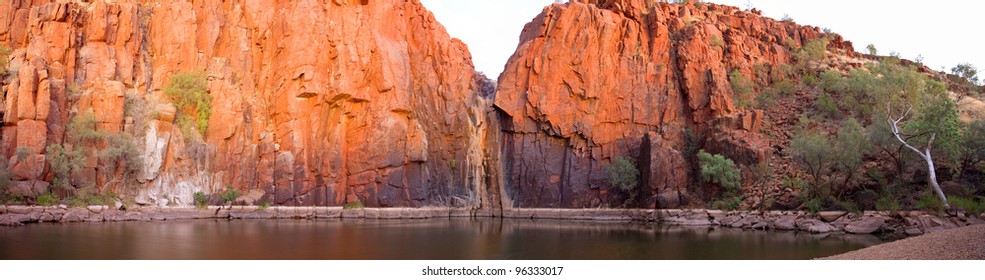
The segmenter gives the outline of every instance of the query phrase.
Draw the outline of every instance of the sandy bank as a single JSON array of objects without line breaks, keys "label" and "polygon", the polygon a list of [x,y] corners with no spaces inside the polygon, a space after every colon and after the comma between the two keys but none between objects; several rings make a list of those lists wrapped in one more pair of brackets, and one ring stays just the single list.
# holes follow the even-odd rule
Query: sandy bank
[{"label": "sandy bank", "polygon": [[976,225],[945,230],[878,245],[846,253],[825,258],[827,260],[985,260],[985,225]]}]

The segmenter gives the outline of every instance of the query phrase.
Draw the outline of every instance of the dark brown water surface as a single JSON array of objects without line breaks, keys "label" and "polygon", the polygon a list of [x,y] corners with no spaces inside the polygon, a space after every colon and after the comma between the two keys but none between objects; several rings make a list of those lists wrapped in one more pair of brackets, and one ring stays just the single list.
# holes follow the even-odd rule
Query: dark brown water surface
[{"label": "dark brown water surface", "polygon": [[807,259],[833,255],[881,243],[879,238],[868,235],[816,235],[804,233],[655,225],[632,223],[613,223],[484,219],[432,219],[428,220],[314,220],[197,221],[56,224],[35,224],[14,228],[0,227],[0,259],[338,259],[374,260],[379,259],[711,259]]}]

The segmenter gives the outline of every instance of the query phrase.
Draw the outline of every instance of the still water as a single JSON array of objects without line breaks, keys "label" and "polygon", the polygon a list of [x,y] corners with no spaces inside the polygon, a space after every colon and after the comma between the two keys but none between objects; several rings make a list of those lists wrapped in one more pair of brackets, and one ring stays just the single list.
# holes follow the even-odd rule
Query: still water
[{"label": "still water", "polygon": [[36,224],[13,228],[0,227],[0,259],[354,259],[358,260],[391,259],[401,260],[408,259],[809,259],[837,254],[881,243],[878,237],[867,235],[816,235],[804,233],[764,231],[699,227],[685,227],[632,223],[614,223],[485,219],[434,219],[430,220],[303,220],[199,221],[55,224]]}]

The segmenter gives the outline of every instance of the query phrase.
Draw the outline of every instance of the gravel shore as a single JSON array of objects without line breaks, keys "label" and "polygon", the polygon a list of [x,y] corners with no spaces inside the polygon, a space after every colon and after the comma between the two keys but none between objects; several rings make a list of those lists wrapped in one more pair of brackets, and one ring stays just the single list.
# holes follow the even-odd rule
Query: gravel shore
[{"label": "gravel shore", "polygon": [[940,231],[883,244],[825,258],[825,260],[985,260],[985,224],[964,227]]}]

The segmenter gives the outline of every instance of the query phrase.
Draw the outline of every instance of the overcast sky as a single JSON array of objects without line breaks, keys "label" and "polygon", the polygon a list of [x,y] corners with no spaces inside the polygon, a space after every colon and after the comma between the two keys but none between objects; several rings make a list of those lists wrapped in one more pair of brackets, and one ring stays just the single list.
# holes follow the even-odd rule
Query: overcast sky
[{"label": "overcast sky", "polygon": [[[837,0],[815,1],[765,0],[716,0],[710,1],[745,8],[749,5],[763,11],[764,15],[779,19],[787,14],[799,24],[829,28],[852,42],[858,51],[863,51],[868,44],[874,44],[883,56],[894,50],[904,58],[912,59],[920,55],[924,56],[924,63],[937,70],[944,66],[948,70],[957,63],[968,62],[980,67],[985,65],[985,27],[982,23],[985,3],[977,1],[941,1]],[[495,80],[516,48],[522,27],[555,0],[420,0],[446,28],[451,36],[461,39],[469,46],[476,68]]]}]

